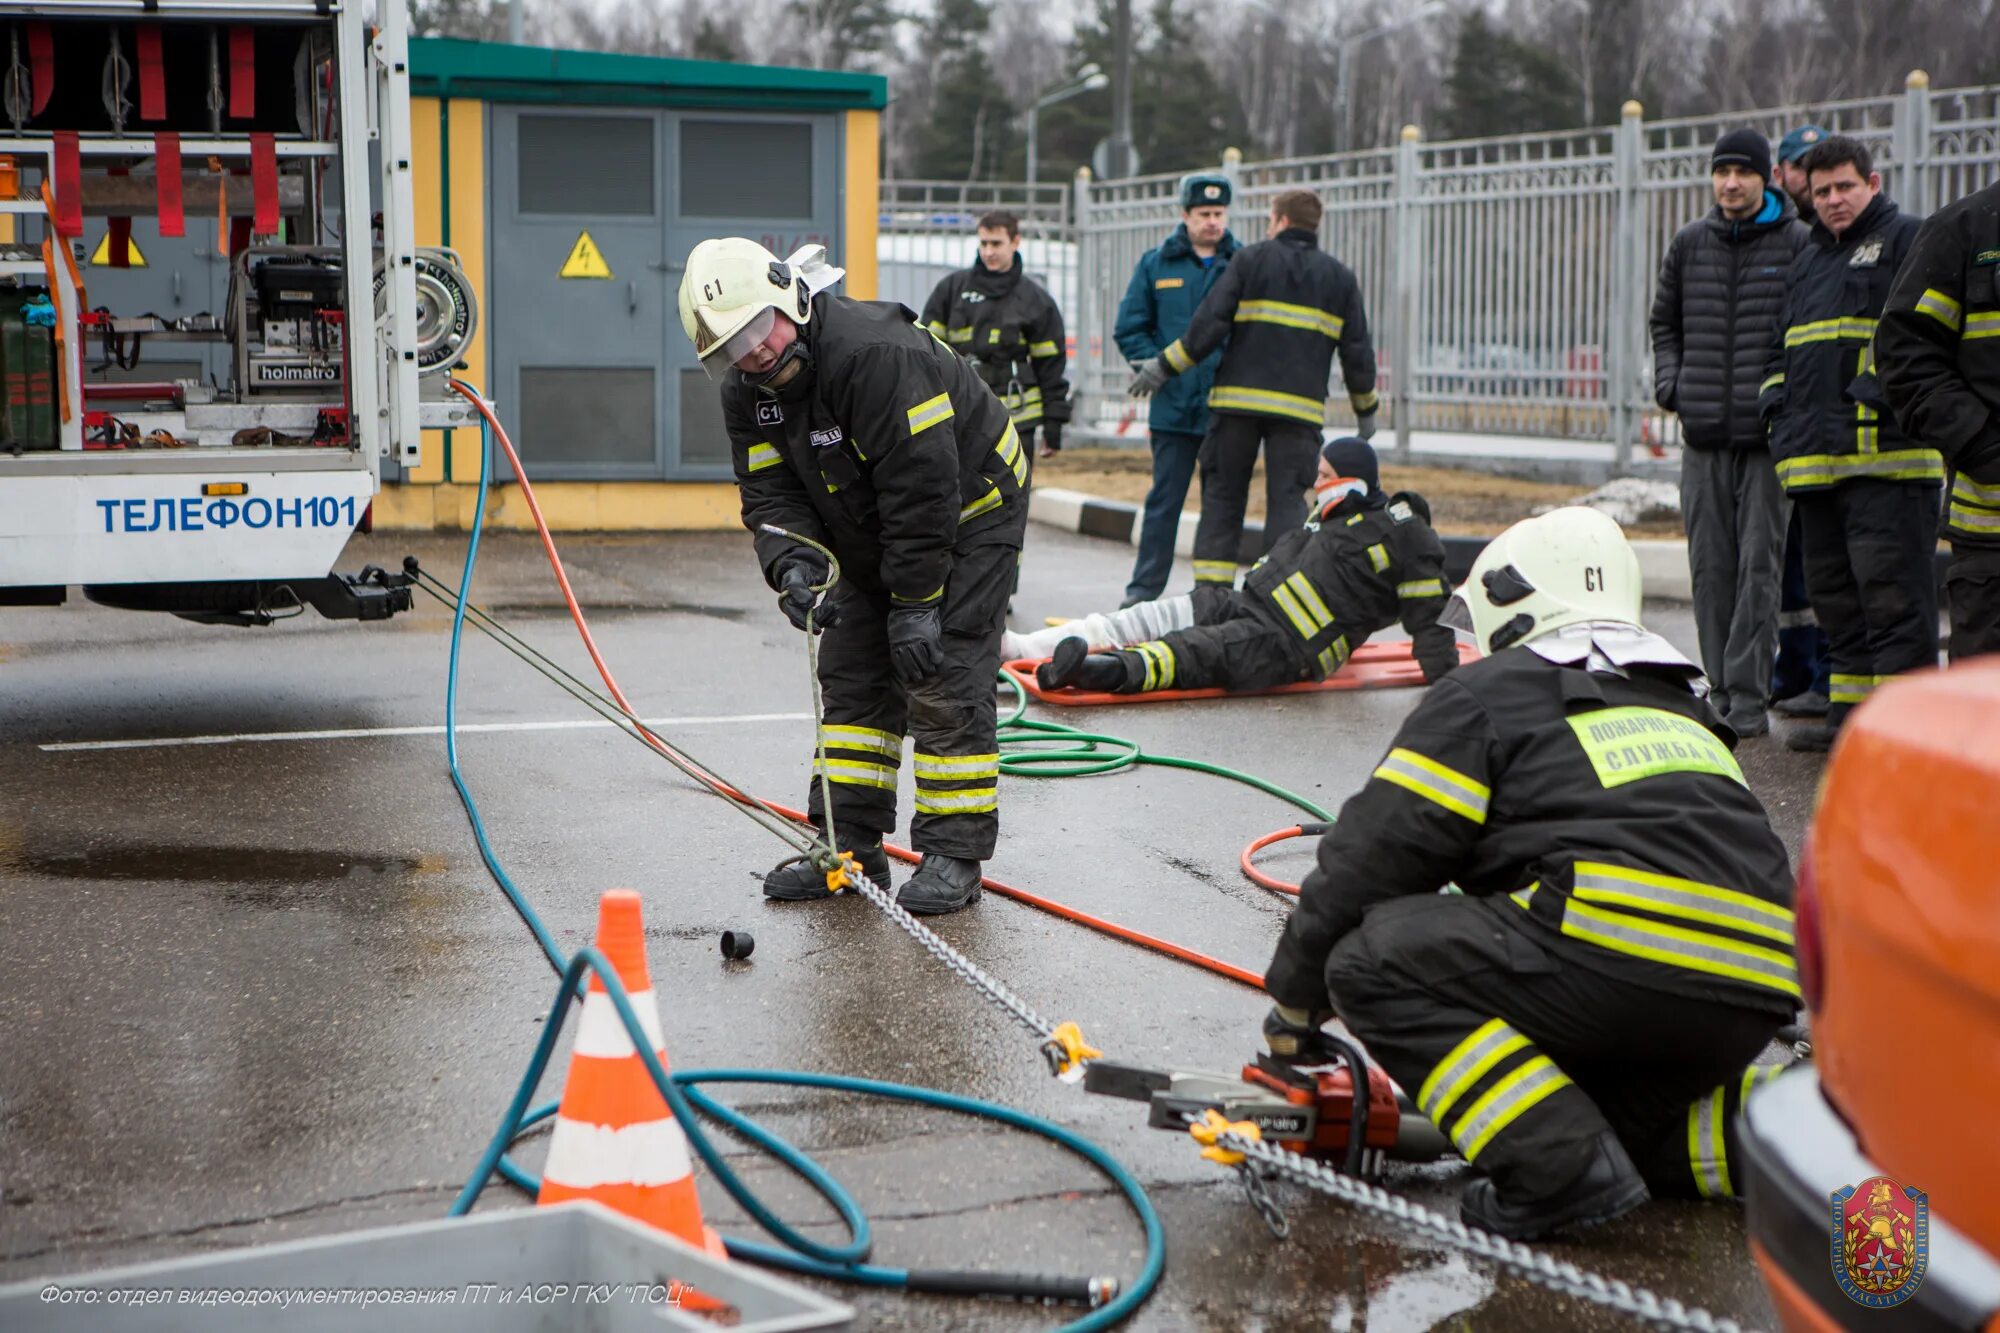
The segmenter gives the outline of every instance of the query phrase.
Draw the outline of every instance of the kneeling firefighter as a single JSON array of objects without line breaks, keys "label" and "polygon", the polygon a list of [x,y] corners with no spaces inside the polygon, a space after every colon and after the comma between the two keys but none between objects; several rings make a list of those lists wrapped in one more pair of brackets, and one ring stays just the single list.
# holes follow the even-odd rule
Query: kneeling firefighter
[{"label": "kneeling firefighter", "polygon": [[[843,275],[813,246],[784,261],[749,239],[703,241],[690,255],[680,291],[681,322],[720,393],[746,523],[767,580],[794,626],[825,631],[817,668],[824,698],[825,762],[837,839],[881,887],[891,884],[882,838],[896,823],[896,791],[906,729],[914,739],[915,807],[910,839],[923,860],[897,900],[914,914],[954,912],[974,901],[997,837],[996,673],[1007,598],[1025,528],[1027,459],[1005,409],[966,362],[922,328],[901,304],[849,300],[827,290]],[[802,863],[767,875],[763,891],[777,900],[829,897],[823,874]],[[842,578],[830,595],[814,604],[829,571],[821,555],[764,527],[783,528],[822,543],[841,561]],[[828,817],[817,779],[810,784],[808,812],[823,831]]]},{"label": "kneeling firefighter", "polygon": [[1410,716],[1385,757],[1324,838],[1264,981],[1276,1005],[1264,1024],[1272,1054],[1299,1063],[1324,1063],[1319,1026],[1337,1015],[1482,1174],[1464,1189],[1466,1222],[1517,1239],[1614,1218],[1655,1195],[1732,1195],[1736,1110],[1754,1082],[1777,1071],[1750,1066],[1798,1004],[1787,854],[1730,753],[1735,735],[1708,704],[1700,670],[1641,624],[1637,558],[1612,520],[1588,509],[1567,508],[1517,524],[1487,546],[1445,613],[1489,654],[1435,685]]}]

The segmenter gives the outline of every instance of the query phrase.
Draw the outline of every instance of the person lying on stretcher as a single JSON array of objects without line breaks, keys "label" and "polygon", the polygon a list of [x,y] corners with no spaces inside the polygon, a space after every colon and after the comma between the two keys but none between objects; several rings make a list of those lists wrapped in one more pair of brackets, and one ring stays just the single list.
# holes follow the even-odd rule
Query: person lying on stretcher
[{"label": "person lying on stretcher", "polygon": [[1323,447],[1307,523],[1285,536],[1250,570],[1241,591],[1229,583],[1198,583],[1193,594],[1144,603],[1029,634],[1007,633],[1002,644],[1007,661],[1052,656],[1036,673],[1039,686],[1117,693],[1204,688],[1251,691],[1302,681],[1317,681],[1336,671],[1371,634],[1400,619],[1427,684],[1459,664],[1453,632],[1437,623],[1452,589],[1443,572],[1444,552],[1423,499],[1409,491],[1386,497],[1379,489],[1377,459],[1371,446],[1357,438],[1342,438]]}]

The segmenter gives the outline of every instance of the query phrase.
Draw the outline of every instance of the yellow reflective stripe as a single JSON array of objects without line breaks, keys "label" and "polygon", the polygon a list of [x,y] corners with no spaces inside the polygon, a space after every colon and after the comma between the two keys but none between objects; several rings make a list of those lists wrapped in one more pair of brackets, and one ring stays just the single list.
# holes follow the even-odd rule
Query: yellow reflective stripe
[{"label": "yellow reflective stripe", "polygon": [[1967,317],[1962,335],[1962,341],[2000,337],[2000,311],[1973,313]]},{"label": "yellow reflective stripe", "polygon": [[899,762],[902,746],[902,737],[898,734],[878,729],[848,725],[827,724],[822,729],[824,743],[827,747],[875,753],[886,755]]},{"label": "yellow reflective stripe", "polygon": [[1960,330],[1962,322],[1962,306],[1956,299],[1936,289],[1926,289],[1914,306],[1915,311],[1929,315],[1954,333]]},{"label": "yellow reflective stripe", "polygon": [[1320,627],[1315,624],[1287,585],[1281,584],[1271,590],[1271,599],[1284,613],[1302,639],[1311,640],[1317,633]]},{"label": "yellow reflective stripe", "polygon": [[1148,691],[1171,688],[1176,676],[1176,664],[1172,649],[1162,641],[1155,640],[1135,645],[1129,650],[1138,654],[1146,670],[1141,685],[1141,691]]},{"label": "yellow reflective stripe", "polygon": [[1376,411],[1379,405],[1379,394],[1372,390],[1361,394],[1350,394],[1350,402],[1353,409],[1358,415],[1365,415]]},{"label": "yellow reflective stripe", "polygon": [[1604,863],[1578,862],[1573,867],[1572,896],[1589,901],[1617,904],[1731,928],[1764,937],[1791,947],[1793,943],[1793,912],[1782,906],[1739,891],[1672,876]]},{"label": "yellow reflective stripe", "polygon": [[975,330],[970,326],[952,327],[946,332],[947,340],[953,343],[971,342]]},{"label": "yellow reflective stripe", "polygon": [[1470,1107],[1459,1120],[1452,1133],[1453,1140],[1467,1161],[1472,1162],[1492,1138],[1532,1108],[1572,1082],[1547,1056],[1538,1055],[1516,1069]]},{"label": "yellow reflective stripe", "polygon": [[2000,509],[2000,485],[1989,485],[1981,483],[1959,472],[1954,478],[1951,494],[1952,499],[1987,508]]},{"label": "yellow reflective stripe", "polygon": [[1280,416],[1320,426],[1324,418],[1324,400],[1276,391],[1239,386],[1218,386],[1210,391],[1208,405],[1213,409],[1249,411]]},{"label": "yellow reflective stripe", "polygon": [[823,774],[835,783],[870,787],[894,791],[897,784],[897,769],[890,765],[858,761],[829,759],[814,761],[814,775]]},{"label": "yellow reflective stripe", "polygon": [[909,409],[907,413],[907,418],[910,434],[914,436],[951,418],[955,414],[948,392],[939,394]]},{"label": "yellow reflective stripe", "polygon": [[1346,636],[1342,635],[1338,637],[1317,655],[1317,663],[1323,676],[1332,674],[1344,665],[1349,653]]},{"label": "yellow reflective stripe", "polygon": [[1162,357],[1170,368],[1177,373],[1183,373],[1192,368],[1195,363],[1185,348],[1181,339],[1175,339],[1162,351]]},{"label": "yellow reflective stripe", "polygon": [[997,810],[997,786],[952,791],[917,790],[914,804],[917,813],[936,815],[988,813]]},{"label": "yellow reflective stripe", "polygon": [[1486,823],[1491,791],[1486,785],[1412,750],[1396,746],[1371,775],[1398,785],[1478,824]]},{"label": "yellow reflective stripe", "polygon": [[1524,909],[1531,909],[1534,895],[1539,888],[1539,881],[1535,881],[1529,885],[1508,895],[1509,899]]},{"label": "yellow reflective stripe", "polygon": [[997,777],[999,770],[999,757],[997,753],[990,754],[955,756],[940,756],[915,752],[912,757],[914,773],[918,780],[959,780]]},{"label": "yellow reflective stripe", "polygon": [[1284,585],[1292,589],[1300,604],[1318,628],[1322,629],[1331,624],[1334,618],[1308,577],[1301,569],[1284,579]]},{"label": "yellow reflective stripe", "polygon": [[1267,323],[1319,333],[1337,342],[1344,327],[1344,319],[1328,311],[1306,306],[1272,300],[1259,299],[1240,302],[1233,320],[1238,323],[1252,322]]},{"label": "yellow reflective stripe", "polygon": [[1779,372],[1764,380],[1759,387],[1759,395],[1774,388],[1782,386],[1786,380],[1785,372]]},{"label": "yellow reflective stripe", "polygon": [[940,320],[931,320],[926,327],[933,336],[942,339],[947,335],[947,326]]},{"label": "yellow reflective stripe", "polygon": [[1701,1195],[1706,1198],[1727,1198],[1733,1196],[1727,1169],[1725,1143],[1722,1133],[1725,1089],[1719,1086],[1688,1107],[1688,1150],[1691,1173]]},{"label": "yellow reflective stripe", "polygon": [[1820,320],[1790,327],[1786,330],[1784,343],[1787,349],[1811,343],[1849,339],[1864,340],[1873,337],[1877,321],[1869,318],[1841,317]]},{"label": "yellow reflective stripe", "polygon": [[1012,472],[1019,486],[1026,487],[1028,479],[1028,462],[1021,447],[1015,425],[1011,420],[1004,430],[999,442],[995,447],[995,451]]},{"label": "yellow reflective stripe", "polygon": [[1740,1084],[1739,1101],[1739,1108],[1746,1102],[1754,1087],[1774,1079],[1786,1069],[1785,1065],[1750,1065],[1743,1073]]},{"label": "yellow reflective stripe", "polygon": [[1918,448],[1869,453],[1865,456],[1849,455],[1804,455],[1778,460],[1776,470],[1781,483],[1789,487],[1822,486],[1857,477],[1868,477],[1891,480],[1942,480],[1944,472],[1942,456],[1936,450]]},{"label": "yellow reflective stripe", "polygon": [[1054,340],[1045,340],[1029,344],[1028,353],[1031,359],[1046,359],[1056,357],[1059,352],[1058,346]]},{"label": "yellow reflective stripe", "polygon": [[771,443],[760,443],[749,447],[747,454],[747,472],[755,473],[778,464],[782,460],[777,450]]},{"label": "yellow reflective stripe", "polygon": [[1829,702],[1859,705],[1866,700],[1883,678],[1871,675],[1831,674],[1830,680]]},{"label": "yellow reflective stripe", "polygon": [[1390,561],[1385,545],[1378,544],[1367,547],[1367,553],[1374,570],[1379,573],[1384,571],[1388,568]]},{"label": "yellow reflective stripe", "polygon": [[959,513],[959,521],[962,525],[970,520],[999,507],[1004,501],[996,484],[982,497],[962,507]]},{"label": "yellow reflective stripe", "polygon": [[1791,954],[1749,944],[1733,942],[1716,935],[1591,907],[1573,898],[1566,905],[1561,927],[1562,933],[1618,952],[1685,969],[1738,980],[1779,991],[1795,999],[1801,997]]},{"label": "yellow reflective stripe", "polygon": [[1196,583],[1221,583],[1234,584],[1237,572],[1237,563],[1233,560],[1211,560],[1195,559],[1193,564]]},{"label": "yellow reflective stripe", "polygon": [[1042,390],[1038,386],[1022,388],[1017,392],[1010,392],[1004,395],[1003,401],[1010,406],[1015,406],[1023,404],[1038,404],[1043,402]]},{"label": "yellow reflective stripe", "polygon": [[1450,1109],[1476,1082],[1507,1056],[1528,1046],[1529,1040],[1497,1017],[1485,1023],[1456,1045],[1434,1068],[1418,1091],[1416,1104],[1432,1121],[1439,1124]]},{"label": "yellow reflective stripe", "polygon": [[2000,533],[2000,513],[1964,506],[1955,500],[1948,508],[1947,526],[1970,532],[1987,533]]},{"label": "yellow reflective stripe", "polygon": [[1446,592],[1442,579],[1433,578],[1425,580],[1408,581],[1397,584],[1397,596],[1402,599],[1419,599],[1445,596]]}]

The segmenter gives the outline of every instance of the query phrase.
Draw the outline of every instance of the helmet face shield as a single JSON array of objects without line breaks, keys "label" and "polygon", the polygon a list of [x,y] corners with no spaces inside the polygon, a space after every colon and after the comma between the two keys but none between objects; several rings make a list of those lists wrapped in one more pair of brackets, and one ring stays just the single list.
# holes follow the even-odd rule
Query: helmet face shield
[{"label": "helmet face shield", "polygon": [[740,361],[760,346],[770,337],[776,321],[776,309],[767,306],[761,309],[737,332],[717,342],[701,355],[701,363],[711,381],[720,381]]},{"label": "helmet face shield", "polygon": [[1437,622],[1444,627],[1471,637],[1476,632],[1470,607],[1462,591],[1453,593]]}]

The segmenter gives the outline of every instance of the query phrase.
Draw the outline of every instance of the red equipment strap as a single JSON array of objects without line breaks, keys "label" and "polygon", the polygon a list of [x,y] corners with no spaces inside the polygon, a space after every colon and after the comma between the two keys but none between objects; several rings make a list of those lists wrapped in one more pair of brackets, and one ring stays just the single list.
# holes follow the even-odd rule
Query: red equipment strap
[{"label": "red equipment strap", "polygon": [[248,119],[255,116],[255,79],[254,32],[250,27],[239,25],[229,29],[230,97],[229,115],[233,118]]},{"label": "red equipment strap", "polygon": [[137,30],[137,49],[140,95],[140,119],[148,121],[164,120],[167,116],[161,33],[157,26],[145,25]]},{"label": "red equipment strap", "polygon": [[155,135],[157,209],[159,232],[162,237],[180,237],[186,234],[183,206],[183,181],[179,133],[161,132]]},{"label": "red equipment strap", "polygon": [[237,217],[230,219],[228,250],[228,257],[233,257],[248,248],[251,243],[251,219]]},{"label": "red equipment strap", "polygon": [[80,236],[83,230],[80,183],[80,149],[79,134],[75,131],[57,131],[53,134],[54,160],[53,204],[57,232],[66,237]]},{"label": "red equipment strap", "polygon": [[250,133],[254,228],[258,235],[276,234],[280,225],[275,135],[271,133]]},{"label": "red equipment strap", "polygon": [[130,254],[131,219],[127,217],[110,217],[108,221],[107,244],[107,258],[109,266],[116,269],[131,268]]},{"label": "red equipment strap", "polygon": [[39,115],[46,107],[52,95],[54,83],[54,46],[52,33],[48,23],[29,23],[27,27],[33,97],[30,115]]}]

